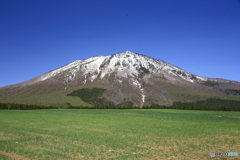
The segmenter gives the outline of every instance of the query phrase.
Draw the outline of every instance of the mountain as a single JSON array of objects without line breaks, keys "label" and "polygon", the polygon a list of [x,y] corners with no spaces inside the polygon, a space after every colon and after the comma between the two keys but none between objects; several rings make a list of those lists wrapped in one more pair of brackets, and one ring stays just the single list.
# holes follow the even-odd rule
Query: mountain
[{"label": "mountain", "polygon": [[60,68],[56,69],[25,82],[0,88],[0,102],[10,102],[30,104],[53,105],[71,105],[75,106],[82,105],[88,106],[97,105],[106,105],[123,106],[127,105],[139,107],[151,105],[153,103],[169,106],[174,102],[192,102],[200,100],[205,100],[210,97],[215,98],[235,100],[240,100],[240,82],[222,79],[202,77],[188,72],[180,68],[162,61],[143,55],[128,51],[108,56],[96,56],[83,60],[78,60],[71,63]]}]

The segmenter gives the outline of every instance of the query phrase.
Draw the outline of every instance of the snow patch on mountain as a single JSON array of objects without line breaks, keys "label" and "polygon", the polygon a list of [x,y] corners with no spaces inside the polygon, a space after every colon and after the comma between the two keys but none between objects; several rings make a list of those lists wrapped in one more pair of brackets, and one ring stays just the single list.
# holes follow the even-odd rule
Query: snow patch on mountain
[{"label": "snow patch on mountain", "polygon": [[86,78],[86,74],[85,73],[84,78],[83,84],[86,84],[87,80]]},{"label": "snow patch on mountain", "polygon": [[133,84],[139,88],[140,92],[140,93],[142,97],[141,107],[142,107],[145,101],[145,93],[144,89],[141,85],[141,84],[138,79],[133,79]]}]

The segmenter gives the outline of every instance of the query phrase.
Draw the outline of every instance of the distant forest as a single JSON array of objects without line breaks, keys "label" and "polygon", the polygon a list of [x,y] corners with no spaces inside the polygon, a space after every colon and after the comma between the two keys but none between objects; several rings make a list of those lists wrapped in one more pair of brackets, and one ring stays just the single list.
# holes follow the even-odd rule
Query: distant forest
[{"label": "distant forest", "polygon": [[[143,109],[176,109],[197,110],[205,110],[226,111],[240,111],[240,101],[230,100],[214,99],[210,98],[205,101],[189,102],[174,102],[172,106],[165,106],[157,104],[153,104],[150,106],[143,106]],[[60,107],[54,106],[50,106],[30,105],[23,104],[9,103],[1,103],[0,101],[0,109],[11,110],[22,110],[43,109],[140,109],[137,107],[135,107],[131,105],[127,105],[107,106],[95,106],[91,107],[87,106],[74,106],[68,105],[67,107],[65,106],[58,106]]]},{"label": "distant forest", "polygon": [[157,104],[153,104],[149,107],[145,107],[145,108],[158,109],[178,109],[195,110],[207,110],[224,111],[240,111],[240,101],[232,100],[227,100],[208,98],[210,99],[194,102],[174,102],[172,106],[161,106]]}]

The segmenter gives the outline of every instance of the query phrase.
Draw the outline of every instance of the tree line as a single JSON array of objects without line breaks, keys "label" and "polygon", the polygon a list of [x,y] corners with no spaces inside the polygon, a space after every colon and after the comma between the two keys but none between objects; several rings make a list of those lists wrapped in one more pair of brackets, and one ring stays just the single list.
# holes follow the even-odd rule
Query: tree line
[{"label": "tree line", "polygon": [[151,106],[143,107],[146,109],[178,109],[195,110],[205,110],[222,111],[240,111],[240,101],[234,100],[226,100],[220,99],[210,98],[208,99],[204,101],[204,100],[193,102],[174,102],[173,105],[169,106],[164,106],[156,104],[152,104]]},{"label": "tree line", "polygon": [[[203,110],[224,111],[240,111],[240,101],[232,100],[227,100],[210,98],[209,99],[195,102],[175,102],[170,106],[155,104],[154,103],[150,106],[144,106],[141,108],[146,109],[176,109],[197,110]],[[139,107],[133,106],[132,103],[128,105],[123,105],[123,104],[115,106],[113,105],[108,106],[104,106],[100,105],[100,106],[96,105],[92,107],[86,106],[71,106],[73,105],[65,106],[53,106],[33,105],[20,104],[12,103],[1,103],[0,101],[0,109],[11,110],[22,110],[43,109],[139,109]],[[127,102],[125,103],[129,103],[131,102]]]},{"label": "tree line", "polygon": [[56,109],[59,108],[55,106],[51,106],[35,105],[25,104],[9,103],[4,103],[0,102],[0,109],[16,110],[25,110],[40,109]]}]

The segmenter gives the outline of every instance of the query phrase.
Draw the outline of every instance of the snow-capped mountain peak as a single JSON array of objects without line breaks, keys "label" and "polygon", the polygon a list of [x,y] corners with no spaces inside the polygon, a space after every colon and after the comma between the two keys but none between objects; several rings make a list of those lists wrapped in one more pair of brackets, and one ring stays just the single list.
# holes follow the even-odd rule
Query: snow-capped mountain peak
[{"label": "snow-capped mountain peak", "polygon": [[61,73],[66,72],[65,78],[65,82],[73,80],[75,77],[77,72],[81,72],[82,77],[86,77],[83,81],[94,81],[99,75],[101,79],[105,76],[111,74],[115,72],[118,77],[133,77],[141,75],[141,69],[153,74],[157,74],[162,75],[167,79],[175,81],[179,79],[175,77],[180,77],[180,78],[188,81],[193,83],[195,81],[203,81],[207,80],[206,78],[194,75],[187,72],[179,68],[162,61],[154,59],[144,55],[139,54],[129,51],[119,53],[108,56],[96,56],[83,60],[78,60],[71,63],[67,65],[57,69],[49,72],[39,77],[37,81],[44,81]]}]

